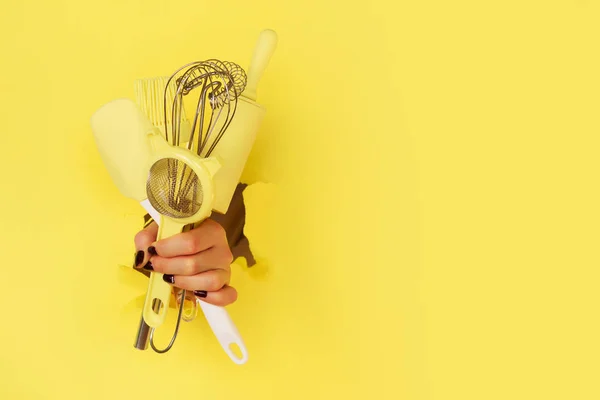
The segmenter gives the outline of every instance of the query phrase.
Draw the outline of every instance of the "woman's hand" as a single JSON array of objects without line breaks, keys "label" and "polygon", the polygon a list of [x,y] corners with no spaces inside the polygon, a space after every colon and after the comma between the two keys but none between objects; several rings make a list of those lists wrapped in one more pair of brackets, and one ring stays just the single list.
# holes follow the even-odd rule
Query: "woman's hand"
[{"label": "woman's hand", "polygon": [[136,268],[143,268],[164,274],[163,279],[176,287],[191,291],[205,302],[221,306],[225,306],[237,301],[237,291],[229,285],[230,279],[230,265],[233,259],[224,229],[215,221],[207,219],[197,228],[157,241],[158,225],[154,222],[135,235],[136,257]]}]

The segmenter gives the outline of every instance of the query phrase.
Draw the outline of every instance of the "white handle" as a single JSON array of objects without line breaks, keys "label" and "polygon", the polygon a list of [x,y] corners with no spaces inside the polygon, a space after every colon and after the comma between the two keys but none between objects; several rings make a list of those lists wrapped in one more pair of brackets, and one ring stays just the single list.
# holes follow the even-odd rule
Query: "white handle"
[{"label": "white handle", "polygon": [[157,224],[157,226],[160,222],[161,216],[152,206],[149,200],[147,199],[146,199],[140,202],[142,206],[148,213]]},{"label": "white handle", "polygon": [[[248,359],[248,353],[242,338],[225,308],[223,307],[213,305],[200,300],[199,303],[212,330],[223,349],[229,356],[233,362],[240,365],[246,363]],[[233,345],[237,345],[241,353],[241,358],[235,353],[231,347]]]},{"label": "white handle", "polygon": [[[223,349],[236,364],[244,364],[248,359],[248,354],[244,343],[235,325],[224,307],[216,306],[200,300],[198,302],[203,311],[209,325]],[[148,200],[144,200],[139,204],[147,211],[157,224],[160,224],[160,215],[152,206]],[[233,344],[237,345],[243,355],[240,359],[231,348]]]}]

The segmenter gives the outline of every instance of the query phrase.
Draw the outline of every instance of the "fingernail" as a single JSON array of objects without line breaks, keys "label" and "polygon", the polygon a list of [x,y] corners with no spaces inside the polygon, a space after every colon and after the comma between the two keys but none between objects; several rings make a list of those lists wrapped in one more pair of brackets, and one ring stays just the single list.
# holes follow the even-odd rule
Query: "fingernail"
[{"label": "fingernail", "polygon": [[174,284],[174,276],[169,274],[164,274],[163,276],[163,280],[168,283],[173,284]]},{"label": "fingernail", "polygon": [[143,269],[151,271],[153,271],[153,266],[151,262],[149,261],[143,268]]},{"label": "fingernail", "polygon": [[148,249],[148,252],[152,255],[157,255],[157,254],[156,250],[154,246],[150,246]]},{"label": "fingernail", "polygon": [[135,258],[135,265],[138,266],[141,264],[144,258],[144,252],[140,250],[140,251],[137,252]]},{"label": "fingernail", "polygon": [[207,296],[207,291],[199,290],[194,291],[192,292],[197,296],[202,298],[206,298]]}]

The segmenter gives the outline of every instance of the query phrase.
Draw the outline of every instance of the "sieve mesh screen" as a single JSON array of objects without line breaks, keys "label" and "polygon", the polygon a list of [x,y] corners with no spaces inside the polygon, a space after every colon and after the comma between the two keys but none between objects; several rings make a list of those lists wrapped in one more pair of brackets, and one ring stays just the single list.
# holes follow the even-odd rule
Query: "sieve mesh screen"
[{"label": "sieve mesh screen", "polygon": [[201,184],[198,177],[192,169],[183,162],[177,159],[169,158],[164,158],[153,164],[149,172],[146,187],[148,199],[157,212],[168,217],[175,218],[187,218],[192,216],[198,212],[202,204],[203,198],[203,192]]}]

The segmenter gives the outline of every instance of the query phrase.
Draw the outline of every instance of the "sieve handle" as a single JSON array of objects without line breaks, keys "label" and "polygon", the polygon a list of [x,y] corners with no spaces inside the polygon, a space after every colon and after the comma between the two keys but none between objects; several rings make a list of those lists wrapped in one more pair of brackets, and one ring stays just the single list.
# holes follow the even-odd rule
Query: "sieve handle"
[{"label": "sieve handle", "polygon": [[[236,326],[225,308],[220,306],[216,306],[205,302],[198,299],[198,301],[207,321],[219,343],[223,349],[233,362],[240,365],[246,363],[248,359],[248,353],[243,340]],[[159,226],[159,236],[161,233],[160,225],[162,226],[164,219],[152,206],[149,201],[145,200],[140,203],[144,208],[153,218]],[[239,349],[241,353],[241,359],[233,350],[231,345],[236,345]],[[151,280],[153,275],[158,275],[158,273],[151,273]],[[165,283],[160,275],[159,281]],[[149,305],[152,306],[152,300]],[[146,300],[148,302],[148,294]]]},{"label": "sieve handle", "polygon": [[[153,328],[156,328],[164,323],[171,296],[172,287],[163,280],[163,274],[158,272],[151,272],[143,312],[143,317],[147,325]],[[159,240],[181,233],[185,225],[180,224],[169,219],[165,218],[161,215],[158,222],[159,228],[157,238]],[[163,303],[158,312],[154,311],[154,302],[158,300]]]}]

